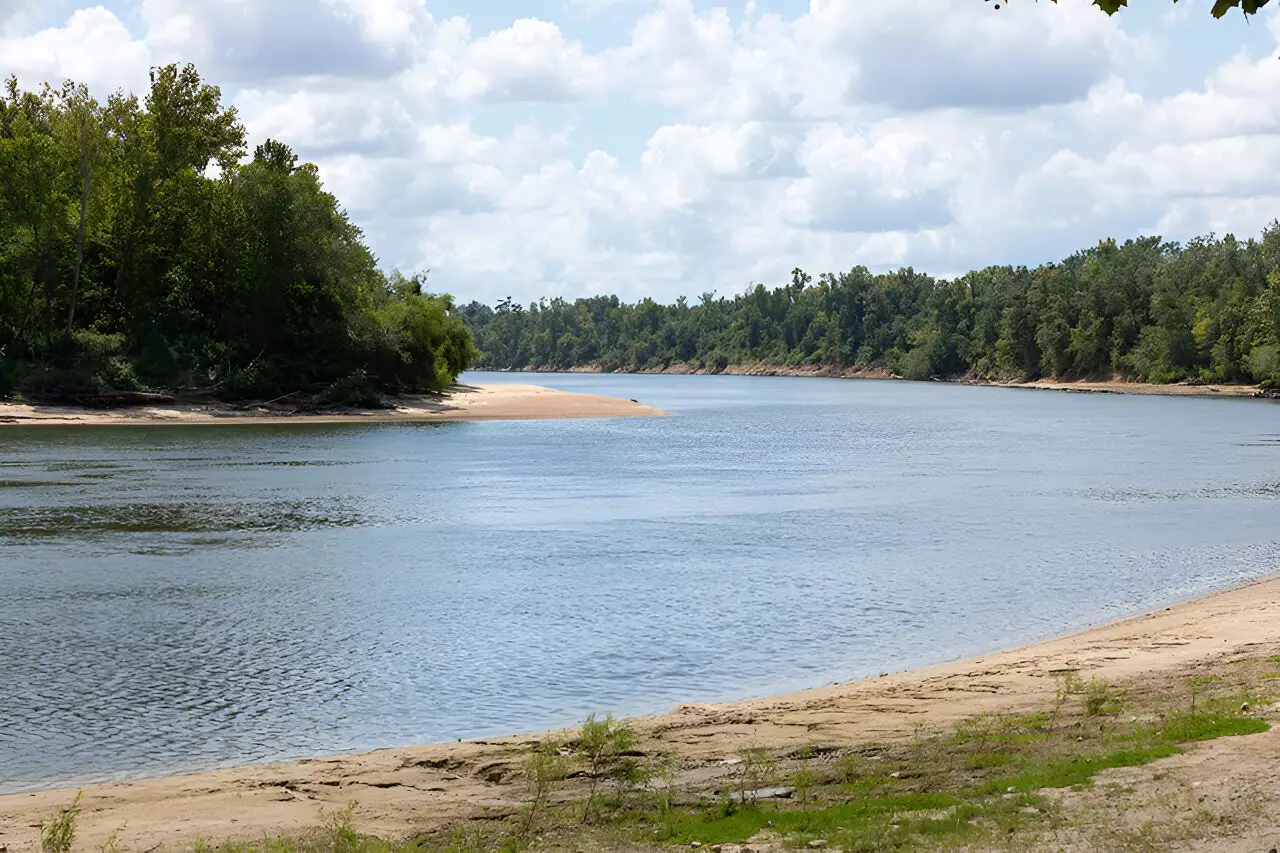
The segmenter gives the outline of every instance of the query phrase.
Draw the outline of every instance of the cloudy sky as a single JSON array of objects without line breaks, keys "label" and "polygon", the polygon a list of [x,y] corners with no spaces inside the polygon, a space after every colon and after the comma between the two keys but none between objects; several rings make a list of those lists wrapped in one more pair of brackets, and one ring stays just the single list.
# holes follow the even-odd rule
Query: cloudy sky
[{"label": "cloudy sky", "polygon": [[909,265],[943,275],[986,264],[1052,261],[1104,237],[1158,233],[1175,240],[1210,231],[1254,235],[1280,212],[1280,14],[1212,21],[1205,0],[1147,0],[1111,19],[1078,0],[1054,4],[1021,0],[998,10],[978,0],[107,0],[0,0],[0,75],[17,74],[25,85],[71,76],[101,93],[118,88],[143,91],[150,65],[191,60],[239,109],[254,142],[279,137],[316,163],[388,269],[431,269],[432,286],[466,300],[616,292],[628,299],[741,291],[754,281],[780,284],[795,265],[814,272]]}]

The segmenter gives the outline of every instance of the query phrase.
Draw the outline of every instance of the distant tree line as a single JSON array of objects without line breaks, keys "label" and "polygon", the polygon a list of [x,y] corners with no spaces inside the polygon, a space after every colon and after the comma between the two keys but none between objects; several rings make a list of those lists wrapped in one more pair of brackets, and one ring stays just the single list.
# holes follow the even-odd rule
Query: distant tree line
[{"label": "distant tree line", "polygon": [[301,163],[286,144],[268,140],[246,160],[246,132],[233,109],[222,106],[219,88],[204,83],[193,66],[155,68],[145,99],[117,92],[101,104],[76,83],[24,92],[12,78],[0,93],[0,397],[17,392],[36,398],[91,398],[110,390],[161,389],[236,398],[311,391],[343,403],[379,393],[441,390],[469,365],[475,353],[470,334],[449,297],[425,294],[422,278],[381,273],[359,230],[322,185],[316,167]]},{"label": "distant tree line", "polygon": [[630,305],[613,296],[544,300],[523,307],[508,298],[493,308],[474,302],[461,308],[481,352],[479,366],[500,370],[593,368],[608,371],[662,370],[674,367],[719,372],[733,365],[766,365],[784,368],[843,368],[885,371],[911,379],[952,378],[1012,379],[1117,377],[1159,383],[1184,381],[1280,383],[1280,221],[1256,239],[1201,237],[1180,245],[1151,236],[1120,243],[1110,239],[1061,261],[1036,267],[995,266],[941,280],[908,268],[876,275],[863,266],[814,278],[797,268],[788,284],[770,289],[761,284],[728,299],[706,294],[692,304],[683,297],[668,306],[648,299]]}]

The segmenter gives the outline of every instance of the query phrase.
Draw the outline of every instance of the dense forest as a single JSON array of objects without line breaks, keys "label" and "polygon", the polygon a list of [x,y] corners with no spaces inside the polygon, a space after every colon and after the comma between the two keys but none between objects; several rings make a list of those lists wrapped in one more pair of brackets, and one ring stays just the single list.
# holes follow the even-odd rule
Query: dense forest
[{"label": "dense forest", "polygon": [[787,284],[769,290],[762,284],[729,299],[706,293],[694,304],[683,298],[668,306],[646,299],[630,305],[611,295],[568,302],[558,299],[523,306],[506,299],[494,308],[475,303],[460,308],[476,335],[483,368],[564,370],[577,367],[614,371],[685,369],[719,372],[733,365],[760,365],[794,369],[832,368],[886,372],[912,379],[951,378],[1005,379],[1118,377],[1153,382],[1280,382],[1280,221],[1255,240],[1204,237],[1179,245],[1153,236],[1120,243],[1108,239],[1061,262],[1034,267],[994,266],[944,281],[908,268],[876,275],[864,267],[814,278],[797,268]]},{"label": "dense forest", "polygon": [[26,92],[11,78],[0,95],[0,394],[86,402],[118,400],[129,392],[164,391],[231,399],[309,392],[318,401],[362,404],[390,392],[438,391],[449,385],[475,356],[470,334],[448,297],[424,293],[422,278],[385,275],[335,198],[323,190],[316,167],[301,163],[286,144],[269,140],[247,158],[245,129],[214,86],[206,84],[192,66],[155,68],[145,100],[119,92],[100,104],[75,83]]}]

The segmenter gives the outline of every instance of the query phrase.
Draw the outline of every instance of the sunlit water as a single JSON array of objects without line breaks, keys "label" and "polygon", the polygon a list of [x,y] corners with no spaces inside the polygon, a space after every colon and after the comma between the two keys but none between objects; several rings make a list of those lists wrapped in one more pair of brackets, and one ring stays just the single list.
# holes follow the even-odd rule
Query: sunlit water
[{"label": "sunlit water", "polygon": [[471,380],[528,382],[634,398],[676,412],[675,418],[449,425],[16,429],[0,430],[0,791],[519,731],[571,723],[592,711],[649,712],[687,701],[745,697],[940,661],[1063,632],[1267,574],[1280,564],[1280,407],[1259,401],[1087,396],[922,384],[766,378],[477,375]]}]

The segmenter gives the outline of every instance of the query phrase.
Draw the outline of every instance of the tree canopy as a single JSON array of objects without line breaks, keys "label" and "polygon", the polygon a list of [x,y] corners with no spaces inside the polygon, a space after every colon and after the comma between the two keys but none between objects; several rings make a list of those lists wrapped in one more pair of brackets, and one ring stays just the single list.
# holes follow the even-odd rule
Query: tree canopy
[{"label": "tree canopy", "polygon": [[968,377],[1002,379],[1121,377],[1160,383],[1183,381],[1280,383],[1280,221],[1254,240],[1206,236],[1179,245],[1153,236],[1120,242],[1110,238],[1058,262],[1035,267],[992,266],[951,279],[938,279],[911,268],[876,274],[861,266],[816,277],[796,268],[790,282],[771,288],[761,284],[728,299],[707,292],[693,304],[683,298],[665,306],[647,298],[630,305],[613,296],[544,300],[524,306],[507,299],[494,307],[473,303],[462,308],[481,350],[480,366],[497,369],[699,370],[719,373],[732,365],[762,365],[793,369],[830,368],[887,372],[915,379]]},{"label": "tree canopy", "polygon": [[[1221,18],[1234,9],[1241,9],[1244,14],[1249,15],[1256,14],[1260,9],[1268,4],[1271,0],[1215,0],[1210,13],[1216,18]],[[1092,0],[1093,4],[1109,15],[1113,15],[1123,7],[1128,7],[1128,0]],[[995,8],[999,8],[1002,4],[1007,5],[1010,0],[1004,0],[996,3]],[[1058,0],[1051,0],[1056,4]],[[1178,0],[1171,0],[1176,4]]]},{"label": "tree canopy", "polygon": [[144,99],[118,91],[100,103],[77,83],[26,91],[11,77],[0,94],[0,396],[17,391],[33,397],[93,398],[110,389],[203,392],[229,398],[307,391],[342,399],[366,399],[381,392],[441,391],[475,355],[471,337],[449,297],[425,293],[423,278],[384,274],[336,198],[324,190],[316,166],[300,162],[288,145],[271,139],[246,156],[246,132],[236,113],[191,65],[155,68]]}]

